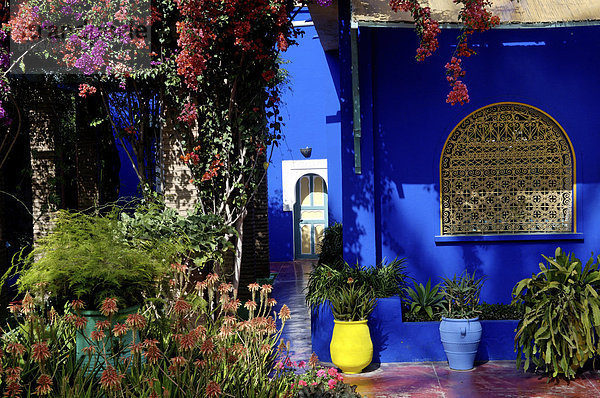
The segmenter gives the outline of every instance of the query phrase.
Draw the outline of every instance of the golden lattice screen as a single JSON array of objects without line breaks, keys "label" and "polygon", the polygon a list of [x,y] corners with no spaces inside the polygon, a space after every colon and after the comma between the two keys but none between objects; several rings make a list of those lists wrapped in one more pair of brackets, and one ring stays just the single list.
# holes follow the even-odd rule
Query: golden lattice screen
[{"label": "golden lattice screen", "polygon": [[440,168],[441,235],[488,234],[556,233],[573,232],[573,216],[574,160],[570,143],[564,131],[551,117],[539,110],[523,104],[503,103],[486,106],[476,111],[460,122],[448,139],[442,152]]}]

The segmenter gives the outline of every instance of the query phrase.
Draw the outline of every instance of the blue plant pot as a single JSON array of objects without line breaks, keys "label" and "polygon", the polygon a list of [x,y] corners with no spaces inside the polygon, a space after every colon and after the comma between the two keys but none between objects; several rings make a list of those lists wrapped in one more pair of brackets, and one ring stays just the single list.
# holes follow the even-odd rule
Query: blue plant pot
[{"label": "blue plant pot", "polygon": [[450,369],[457,370],[472,370],[482,333],[482,328],[478,317],[470,319],[453,319],[443,317],[439,327],[441,340],[448,359]]}]

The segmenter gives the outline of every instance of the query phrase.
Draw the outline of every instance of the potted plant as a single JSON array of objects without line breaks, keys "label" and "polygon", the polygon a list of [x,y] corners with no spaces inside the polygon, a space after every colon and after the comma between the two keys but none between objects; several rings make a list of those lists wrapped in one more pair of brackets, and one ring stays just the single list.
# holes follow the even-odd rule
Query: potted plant
[{"label": "potted plant", "polygon": [[74,306],[88,323],[77,333],[77,346],[81,356],[83,347],[89,346],[89,338],[98,321],[107,319],[100,311],[103,302],[109,298],[113,308],[122,309],[111,316],[111,322],[122,322],[127,315],[137,311],[144,298],[153,294],[157,287],[160,279],[168,268],[167,256],[171,255],[173,248],[158,244],[152,249],[142,249],[133,241],[122,234],[118,213],[114,212],[105,216],[59,211],[54,222],[53,231],[38,241],[35,249],[24,259],[18,282],[20,292],[34,290],[41,285],[58,309],[68,302],[76,302]]},{"label": "potted plant", "polygon": [[472,370],[481,337],[482,331],[478,316],[478,309],[480,292],[485,278],[477,278],[466,271],[458,277],[454,275],[452,279],[443,278],[442,290],[444,295],[444,308],[442,312],[442,319],[439,330],[442,343],[448,359],[450,369],[457,370]]},{"label": "potted plant", "polygon": [[357,286],[352,278],[348,278],[346,286],[342,286],[331,295],[329,302],[334,318],[334,327],[330,347],[331,361],[345,373],[352,374],[359,373],[370,364],[373,356],[373,347],[367,322],[369,316],[372,312],[376,304],[376,299],[371,289],[365,286]]}]

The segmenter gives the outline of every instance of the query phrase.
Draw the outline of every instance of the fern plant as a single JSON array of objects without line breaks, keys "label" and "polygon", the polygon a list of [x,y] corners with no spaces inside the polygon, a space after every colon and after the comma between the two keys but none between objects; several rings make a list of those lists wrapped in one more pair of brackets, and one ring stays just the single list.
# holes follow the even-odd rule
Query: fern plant
[{"label": "fern plant", "polygon": [[440,285],[438,284],[432,287],[429,279],[424,287],[422,283],[413,282],[414,288],[408,287],[407,286],[406,293],[410,301],[410,312],[414,315],[418,315],[424,312],[429,316],[429,319],[433,319],[434,313],[438,313],[443,309],[444,297],[440,290]]},{"label": "fern plant", "polygon": [[600,329],[600,298],[598,292],[600,285],[600,255],[595,262],[593,255],[584,266],[580,260],[570,254],[566,254],[558,247],[553,258],[544,256],[547,264],[539,263],[540,272],[517,283],[513,290],[513,304],[524,304],[524,315],[518,326],[515,338],[515,348],[517,352],[517,367],[521,366],[522,357],[525,357],[524,367],[525,371],[532,365],[549,373],[553,379],[561,375],[568,379],[574,378],[578,369],[591,359],[600,353],[600,342],[598,336]]},{"label": "fern plant", "polygon": [[59,305],[71,299],[81,298],[90,307],[97,308],[105,298],[116,297],[121,308],[141,303],[145,294],[151,293],[157,285],[157,281],[168,269],[170,262],[168,257],[180,249],[169,247],[168,243],[150,250],[140,249],[135,241],[130,241],[121,232],[117,213],[101,216],[59,211],[52,232],[38,241],[36,248],[25,258],[18,282],[20,292],[35,289],[41,283],[45,291],[59,301]]}]

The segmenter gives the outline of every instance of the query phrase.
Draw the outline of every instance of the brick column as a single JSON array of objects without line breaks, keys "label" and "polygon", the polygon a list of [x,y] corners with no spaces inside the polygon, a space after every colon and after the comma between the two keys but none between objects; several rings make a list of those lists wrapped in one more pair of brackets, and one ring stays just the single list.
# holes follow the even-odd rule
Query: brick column
[{"label": "brick column", "polygon": [[196,186],[190,182],[192,175],[188,167],[179,158],[182,154],[180,146],[178,142],[178,135],[174,128],[171,117],[165,117],[166,121],[161,132],[160,152],[160,163],[162,192],[165,197],[166,206],[177,209],[182,215],[193,209],[197,201]]},{"label": "brick column", "polygon": [[28,120],[30,120],[30,136],[32,183],[32,212],[34,221],[33,228],[33,236],[34,242],[49,231],[51,213],[56,210],[56,205],[51,201],[56,195],[56,185],[54,180],[56,176],[56,169],[54,139],[54,122],[56,118],[52,111],[50,96],[41,96],[44,100],[39,101],[33,108],[28,110]]}]

